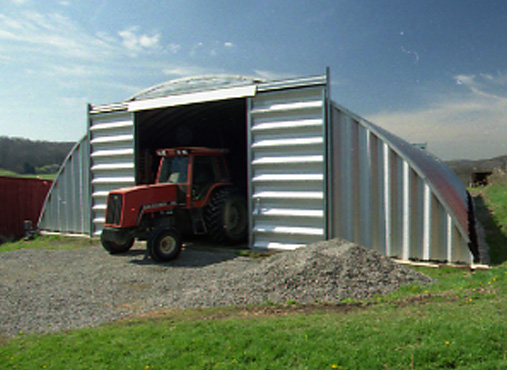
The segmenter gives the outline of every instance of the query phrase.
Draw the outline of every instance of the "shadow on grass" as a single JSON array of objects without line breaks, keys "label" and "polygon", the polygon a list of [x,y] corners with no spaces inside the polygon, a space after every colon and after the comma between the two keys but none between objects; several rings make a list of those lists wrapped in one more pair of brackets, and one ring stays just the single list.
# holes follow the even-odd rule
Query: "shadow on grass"
[{"label": "shadow on grass", "polygon": [[474,196],[474,200],[476,208],[477,217],[482,224],[484,228],[486,241],[490,248],[489,253],[492,265],[499,265],[506,261],[507,261],[507,236],[502,232],[501,225],[497,224],[490,210],[481,194]]}]

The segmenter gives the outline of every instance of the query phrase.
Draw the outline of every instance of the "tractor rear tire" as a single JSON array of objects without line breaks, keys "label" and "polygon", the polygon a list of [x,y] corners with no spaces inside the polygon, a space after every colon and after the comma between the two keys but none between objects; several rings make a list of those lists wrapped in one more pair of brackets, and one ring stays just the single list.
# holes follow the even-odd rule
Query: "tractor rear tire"
[{"label": "tractor rear tire", "polygon": [[101,243],[104,248],[105,249],[112,255],[124,253],[128,252],[130,250],[134,243],[135,239],[134,237],[129,237],[125,242],[121,242],[109,240],[105,237],[103,233],[101,235]]},{"label": "tractor rear tire", "polygon": [[172,227],[158,227],[152,234],[147,243],[148,251],[152,259],[156,262],[166,262],[175,259],[181,251],[182,247],[182,243],[181,236],[178,230]]},{"label": "tractor rear tire", "polygon": [[237,244],[246,241],[248,224],[248,219],[246,201],[244,197],[238,189],[232,188],[223,188],[214,193],[208,205],[205,209],[205,220],[209,235],[215,242],[223,244]]}]

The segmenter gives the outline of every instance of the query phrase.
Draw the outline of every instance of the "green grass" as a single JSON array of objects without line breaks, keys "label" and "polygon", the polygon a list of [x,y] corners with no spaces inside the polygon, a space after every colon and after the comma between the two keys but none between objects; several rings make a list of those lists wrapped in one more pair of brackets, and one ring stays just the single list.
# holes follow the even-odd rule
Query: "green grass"
[{"label": "green grass", "polygon": [[30,335],[22,332],[14,338],[4,339],[0,349],[0,361],[6,369],[290,369],[505,369],[507,364],[507,264],[488,270],[475,272],[451,268],[436,269],[424,268],[417,269],[439,279],[431,286],[409,286],[391,295],[339,305],[300,306],[293,304],[282,306],[265,305],[261,307],[173,310],[117,322],[99,327],[45,335]]},{"label": "green grass", "polygon": [[493,216],[493,218],[502,231],[507,235],[507,176],[504,176],[504,180],[506,181],[498,182],[492,184],[486,188],[484,193],[489,205],[490,205]]},{"label": "green grass", "polygon": [[45,180],[54,180],[56,174],[29,174],[31,175],[25,174],[21,174],[14,172],[8,170],[0,169],[0,176],[12,177],[31,178],[37,178]]},{"label": "green grass", "polygon": [[478,194],[476,197],[477,214],[485,229],[486,240],[490,248],[490,255],[492,264],[500,264],[507,260],[507,174],[499,172],[490,177],[491,184],[481,189],[474,189],[473,194]]},{"label": "green grass", "polygon": [[23,249],[40,249],[53,250],[57,249],[62,250],[70,250],[87,247],[92,245],[96,245],[98,243],[95,239],[65,236],[59,235],[35,235],[34,239],[28,240],[21,239],[16,241],[8,242],[0,244],[0,253],[2,252],[13,251]]}]

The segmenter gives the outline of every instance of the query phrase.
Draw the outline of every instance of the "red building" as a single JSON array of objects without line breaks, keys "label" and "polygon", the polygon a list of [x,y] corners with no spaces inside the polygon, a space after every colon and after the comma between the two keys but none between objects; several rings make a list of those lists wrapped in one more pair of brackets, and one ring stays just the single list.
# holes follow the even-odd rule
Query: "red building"
[{"label": "red building", "polygon": [[30,178],[0,177],[0,242],[23,236],[25,233],[24,220],[30,220],[34,228],[36,225],[47,194],[53,181]]}]

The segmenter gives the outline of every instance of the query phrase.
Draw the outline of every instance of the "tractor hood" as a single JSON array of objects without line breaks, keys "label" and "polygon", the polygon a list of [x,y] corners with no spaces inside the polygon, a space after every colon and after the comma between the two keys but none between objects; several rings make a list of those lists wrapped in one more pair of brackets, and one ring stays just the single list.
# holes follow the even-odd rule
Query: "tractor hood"
[{"label": "tractor hood", "polygon": [[138,186],[111,191],[109,195],[108,209],[113,198],[121,199],[121,218],[120,225],[114,226],[127,227],[136,226],[140,221],[143,214],[169,210],[175,207],[177,203],[178,185],[176,184],[160,183],[162,184],[146,185]]}]

